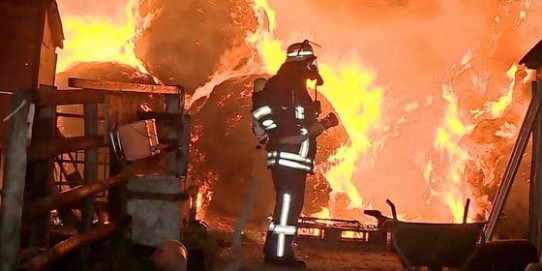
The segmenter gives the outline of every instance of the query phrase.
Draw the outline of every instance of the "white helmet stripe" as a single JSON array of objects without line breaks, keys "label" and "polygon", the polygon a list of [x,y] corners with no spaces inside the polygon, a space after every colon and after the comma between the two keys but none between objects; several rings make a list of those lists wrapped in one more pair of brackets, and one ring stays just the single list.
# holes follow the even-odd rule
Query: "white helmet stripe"
[{"label": "white helmet stripe", "polygon": [[296,49],[296,51],[288,53],[287,56],[289,57],[304,56],[313,55],[315,54],[311,51],[302,51],[298,52]]}]

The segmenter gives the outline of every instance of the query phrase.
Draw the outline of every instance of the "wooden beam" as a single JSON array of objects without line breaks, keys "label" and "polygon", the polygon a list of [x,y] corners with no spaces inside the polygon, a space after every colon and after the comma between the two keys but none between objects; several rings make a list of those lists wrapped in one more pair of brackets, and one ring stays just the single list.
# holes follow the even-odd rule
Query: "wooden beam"
[{"label": "wooden beam", "polygon": [[104,103],[105,98],[105,94],[102,92],[90,90],[58,90],[54,91],[35,91],[33,95],[34,97],[33,101],[36,105],[40,107],[58,105],[88,104]]},{"label": "wooden beam", "polygon": [[[540,110],[534,122],[532,132],[532,148],[531,171],[529,187],[529,239],[534,246],[538,246],[538,237],[539,239],[538,224],[539,202],[540,202],[538,189],[541,185],[542,179],[542,142],[540,137],[542,134],[542,125],[540,122],[542,118]],[[537,81],[532,81],[532,91],[534,97],[537,91]]]},{"label": "wooden beam", "polygon": [[73,152],[79,150],[84,150],[97,148],[107,146],[107,145],[104,141],[104,136],[99,136],[85,137],[87,136],[64,138],[58,138],[51,142],[37,144],[33,146],[29,149],[28,158],[31,161],[41,160],[56,156],[64,153]]},{"label": "wooden beam", "polygon": [[103,224],[84,233],[72,236],[56,245],[50,249],[28,261],[27,265],[29,270],[42,270],[56,260],[70,253],[77,249],[97,241],[102,240],[125,228],[130,222],[129,218],[125,217],[116,221],[111,221],[107,224]]},{"label": "wooden beam", "polygon": [[150,85],[150,84],[127,83],[108,81],[102,81],[85,79],[75,78],[69,78],[68,83],[70,87],[82,88],[87,89],[97,90],[112,91],[129,92],[144,93],[167,94],[183,94],[184,96],[184,91],[182,87],[174,86]]},{"label": "wooden beam", "polygon": [[22,106],[9,120],[8,140],[3,180],[2,203],[0,213],[0,270],[4,271],[13,270],[17,270],[18,254],[20,247],[20,231],[21,227],[26,170],[27,160],[26,161],[27,142],[26,142],[29,126],[27,122],[27,117],[30,103],[24,101],[30,100],[30,91],[22,90],[15,93],[13,104],[11,108],[15,111],[22,103]]},{"label": "wooden beam", "polygon": [[133,177],[133,173],[130,171],[125,171],[118,175],[103,181],[99,181],[83,185],[73,189],[29,202],[25,207],[23,214],[24,219],[30,219],[39,215],[61,207],[69,205],[80,201],[88,197],[126,183]]},{"label": "wooden beam", "polygon": [[[537,213],[535,213],[533,219],[535,219],[536,227],[535,233],[536,241],[535,245],[539,254],[542,250],[542,199],[540,198],[542,195],[542,154],[540,153],[542,150],[542,124],[539,122],[542,121],[542,110],[538,115],[538,124],[537,124],[539,140],[538,143],[538,155],[539,159],[537,165],[536,163],[537,168],[535,170],[537,174],[538,180],[534,183],[535,189],[534,196],[536,196],[534,204],[537,204],[533,211]],[[537,75],[536,92],[538,93],[542,92],[542,65],[537,71]]]}]

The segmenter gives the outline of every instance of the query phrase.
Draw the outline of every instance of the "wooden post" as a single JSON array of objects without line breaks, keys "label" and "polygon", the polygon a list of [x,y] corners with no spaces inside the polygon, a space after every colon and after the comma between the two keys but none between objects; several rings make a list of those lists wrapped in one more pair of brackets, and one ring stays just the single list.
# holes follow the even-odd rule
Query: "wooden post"
[{"label": "wooden post", "polygon": [[185,113],[182,117],[182,132],[180,140],[181,144],[181,156],[179,164],[179,175],[183,177],[187,180],[188,173],[187,173],[189,161],[189,153],[191,134],[191,116]]},{"label": "wooden post", "polygon": [[[529,187],[529,240],[534,246],[538,246],[538,217],[537,219],[539,200],[539,192],[538,190],[542,181],[542,144],[540,136],[542,135],[542,124],[539,122],[542,120],[541,111],[538,115],[533,125],[532,136],[532,154],[531,171]],[[536,94],[537,90],[537,83],[535,80],[532,84],[532,88],[533,98]]]},{"label": "wooden post", "polygon": [[[85,150],[84,179],[84,183],[89,184],[94,182],[97,180],[98,170],[98,148]],[[98,108],[97,104],[84,104],[84,122],[85,136],[93,137],[98,135]],[[93,195],[85,199],[83,203],[82,214],[82,224],[80,229],[80,233],[85,233],[91,229],[94,218],[94,206],[95,196]],[[82,270],[88,270],[88,261],[90,253],[90,247],[87,246],[82,249],[80,254]]]},{"label": "wooden post", "polygon": [[[110,189],[108,195],[108,202],[109,220],[119,219],[127,215],[127,194],[126,187],[124,184],[117,186]],[[109,153],[109,178],[115,177],[123,172],[125,166],[122,161],[119,160],[110,144]],[[113,244],[118,250],[123,251],[125,250],[124,242],[125,236],[125,231],[120,231],[113,237]],[[107,121],[107,129],[105,133],[107,134],[113,130],[113,124],[110,120],[109,111],[109,97],[106,96],[104,108],[104,114]]]},{"label": "wooden post", "polygon": [[[28,183],[27,187],[28,199],[35,199],[52,195],[54,188],[54,156],[50,156],[36,161],[29,162],[27,169]],[[49,144],[56,138],[56,106],[52,106],[37,108],[34,123],[31,147],[42,144]],[[50,213],[47,213],[31,221],[30,244],[30,249],[34,250],[38,248],[47,248],[49,245],[49,235],[51,223]],[[55,91],[55,87],[44,87],[37,91]]]},{"label": "wooden post", "polygon": [[492,209],[488,219],[488,223],[484,231],[486,241],[491,240],[496,224],[508,196],[521,161],[530,136],[535,119],[538,117],[538,113],[542,102],[542,91],[537,91],[530,102],[525,118],[521,127],[515,144],[510,157],[503,177],[503,181],[499,187],[494,199]]},{"label": "wooden post", "polygon": [[[534,206],[534,210],[529,212],[529,214],[534,213],[532,220],[536,220],[532,224],[538,228],[532,230],[535,232],[534,238],[538,241],[535,244],[538,249],[538,252],[541,253],[542,249],[542,198],[541,200],[542,192],[542,139],[539,137],[542,137],[542,112],[539,112],[537,121],[538,135],[539,139],[537,143],[536,155],[533,149],[533,157],[538,157],[535,169],[536,173],[536,180],[534,183],[535,192],[534,193],[535,197],[534,204],[537,206]],[[537,88],[536,93],[542,93],[542,66],[537,69],[537,81],[536,86]]]},{"label": "wooden post", "polygon": [[[176,176],[180,176],[181,172],[179,172],[180,166],[180,162],[178,158],[180,155],[179,146],[181,146],[182,136],[182,126],[178,125],[173,130],[169,132],[168,136],[168,140],[176,142],[175,150],[168,153],[167,156],[167,173]],[[166,109],[167,113],[171,113],[180,114],[181,112],[180,104],[181,100],[181,96],[179,94],[175,95],[165,95],[166,105]]]},{"label": "wooden post", "polygon": [[26,90],[20,90],[15,92],[12,107],[13,111],[18,110],[9,120],[8,140],[6,152],[4,179],[4,185],[2,195],[2,205],[0,215],[0,271],[11,271],[17,269],[18,255],[20,247],[20,233],[22,217],[23,202],[26,171],[26,163],[27,135],[29,127],[27,122],[27,118],[29,109],[30,91]]}]

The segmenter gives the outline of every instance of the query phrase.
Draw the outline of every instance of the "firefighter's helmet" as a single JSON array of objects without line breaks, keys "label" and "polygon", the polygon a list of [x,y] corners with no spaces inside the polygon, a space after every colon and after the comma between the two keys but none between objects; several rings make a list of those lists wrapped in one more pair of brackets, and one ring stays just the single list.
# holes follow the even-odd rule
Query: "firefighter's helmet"
[{"label": "firefighter's helmet", "polygon": [[291,44],[287,49],[287,57],[286,61],[288,62],[295,61],[308,61],[316,59],[317,57],[315,56],[313,48],[308,41],[303,41],[305,42]]}]

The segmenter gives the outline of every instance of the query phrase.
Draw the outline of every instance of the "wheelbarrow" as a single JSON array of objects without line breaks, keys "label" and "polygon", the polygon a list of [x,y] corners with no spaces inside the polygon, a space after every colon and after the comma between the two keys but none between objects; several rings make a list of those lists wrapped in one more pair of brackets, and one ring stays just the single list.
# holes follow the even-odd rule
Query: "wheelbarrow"
[{"label": "wheelbarrow", "polygon": [[411,269],[418,270],[422,267],[428,267],[430,271],[440,271],[445,267],[452,268],[465,269],[469,263],[476,254],[479,248],[478,241],[484,242],[483,233],[483,228],[486,222],[472,223],[466,223],[470,200],[467,200],[462,224],[442,223],[415,223],[398,221],[395,206],[391,201],[387,200],[392,210],[393,220],[389,220],[385,222],[387,228],[390,230],[393,247],[400,258],[403,265],[407,270]]}]

